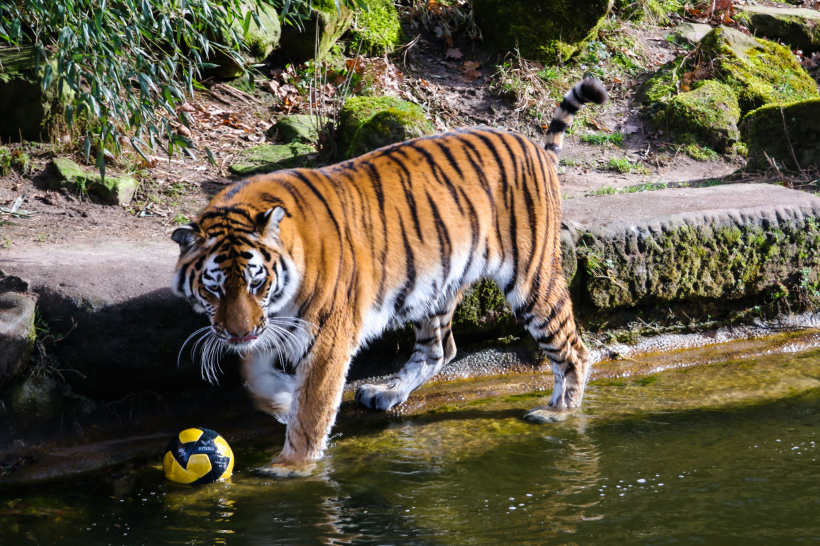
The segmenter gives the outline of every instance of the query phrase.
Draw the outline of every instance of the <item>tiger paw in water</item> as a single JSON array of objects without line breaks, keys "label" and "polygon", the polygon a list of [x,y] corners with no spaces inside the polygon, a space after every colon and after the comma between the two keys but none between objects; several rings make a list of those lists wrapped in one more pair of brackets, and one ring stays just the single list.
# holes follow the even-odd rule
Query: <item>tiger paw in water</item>
[{"label": "tiger paw in water", "polygon": [[230,447],[223,437],[214,431],[203,428],[191,428],[183,431],[169,443],[164,456],[163,465],[166,478],[177,483],[199,485],[225,480],[231,476],[234,464],[234,456]]},{"label": "tiger paw in water", "polygon": [[297,462],[287,461],[279,456],[269,463],[256,469],[255,472],[266,475],[273,476],[279,478],[287,478],[306,477],[310,475],[317,464],[313,461]]},{"label": "tiger paw in water", "polygon": [[538,424],[554,423],[563,421],[570,415],[571,411],[566,409],[558,410],[551,408],[547,406],[534,408],[525,414],[523,418],[527,421]]}]

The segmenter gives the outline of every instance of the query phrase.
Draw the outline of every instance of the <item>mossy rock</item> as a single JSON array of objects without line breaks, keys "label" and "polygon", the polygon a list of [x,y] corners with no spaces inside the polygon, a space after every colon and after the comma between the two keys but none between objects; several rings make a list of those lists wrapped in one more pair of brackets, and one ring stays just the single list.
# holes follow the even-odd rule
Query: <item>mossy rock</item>
[{"label": "mossy rock", "polygon": [[311,146],[296,142],[280,145],[263,144],[251,147],[241,152],[234,163],[228,168],[233,175],[244,176],[268,173],[283,169],[302,167],[310,168],[316,166],[316,150]]},{"label": "mossy rock", "polygon": [[17,140],[21,138],[31,141],[39,141],[48,140],[55,127],[63,123],[65,106],[73,100],[74,93],[63,83],[62,94],[58,92],[56,73],[57,66],[56,61],[51,63],[53,75],[52,82],[44,92],[43,85],[46,62],[41,62],[38,71],[33,48],[0,48],[0,61],[3,65],[0,69],[0,138]]},{"label": "mossy rock", "polygon": [[[762,170],[770,168],[764,153],[774,160],[777,165],[791,170],[804,169],[820,169],[820,98],[783,105],[770,105],[756,110],[746,115],[741,125],[741,133],[748,148],[748,168]],[[794,156],[798,163],[796,166]]]},{"label": "mossy rock", "polygon": [[339,150],[341,159],[349,159],[388,145],[435,133],[433,127],[425,118],[424,112],[418,105],[388,96],[380,97],[353,97],[347,100],[340,114],[339,127]]},{"label": "mossy rock", "polygon": [[402,44],[404,36],[402,29],[398,11],[393,0],[366,0],[367,11],[362,10],[357,13],[351,32],[350,52],[359,52],[363,55],[370,56],[381,56],[392,53],[396,47]]},{"label": "mossy rock", "polygon": [[298,142],[305,143],[314,143],[318,141],[319,136],[314,119],[310,115],[298,114],[281,118],[268,130],[267,135],[271,137],[278,135],[279,139],[284,143]]},{"label": "mossy rock", "polygon": [[[257,14],[262,27],[257,24],[255,19],[251,16],[247,37],[244,33],[244,19],[237,19],[231,24],[231,28],[239,38],[243,40],[248,49],[248,53],[252,60],[259,62],[266,58],[278,47],[281,37],[282,31],[277,12],[271,5],[260,5]],[[208,70],[208,73],[226,79],[234,79],[244,74],[244,68],[238,64],[232,59],[223,53],[216,51],[210,61],[219,66]],[[243,17],[252,11],[256,11],[256,6],[249,3],[243,3],[241,10]],[[218,41],[224,43],[228,42],[227,36],[222,36]]]},{"label": "mossy rock", "polygon": [[[333,0],[319,0],[313,3],[308,19],[303,20],[301,28],[291,25],[286,25],[282,30],[280,45],[282,52],[290,59],[299,62],[315,58],[319,60],[325,59],[335,44],[349,29],[354,18],[355,12],[340,1],[337,6]],[[320,35],[318,53],[315,45],[317,22]]]},{"label": "mossy rock", "polygon": [[809,9],[787,9],[756,5],[744,6],[738,17],[749,29],[753,34],[777,40],[793,49],[799,49],[806,53],[820,52],[820,12]]},{"label": "mossy rock", "polygon": [[667,110],[668,127],[679,134],[691,134],[717,151],[724,152],[730,149],[739,139],[738,123],[740,118],[740,111],[737,100],[729,87],[715,81],[702,81],[691,91],[677,95],[669,103]]},{"label": "mossy rock", "polygon": [[715,64],[715,79],[728,85],[736,95],[742,114],[771,103],[796,101],[818,97],[817,84],[802,67],[788,48],[767,40],[753,38],[731,28],[719,27],[706,35],[700,43],[701,48]]},{"label": "mossy rock", "polygon": [[[25,368],[28,364],[36,340],[35,317],[35,300],[26,295],[14,292],[0,293],[0,345],[3,349],[0,353],[0,392],[6,389]],[[0,273],[0,278],[10,279],[4,276]]]},{"label": "mossy rock", "polygon": [[120,205],[129,205],[139,185],[137,180],[127,175],[117,176],[106,176],[104,180],[98,171],[85,170],[76,163],[66,158],[57,158],[52,161],[51,166],[52,171],[55,176],[50,183],[51,187],[69,190],[75,193],[84,193],[98,197],[109,204]]},{"label": "mossy rock", "polygon": [[48,376],[32,376],[24,373],[25,377],[20,379],[9,391],[5,398],[5,402],[11,411],[15,422],[25,425],[34,425],[46,423],[53,421],[60,416],[63,404],[62,388],[55,380]]},{"label": "mossy rock", "polygon": [[545,62],[565,61],[583,49],[587,43],[594,39],[613,5],[613,0],[590,0],[586,2],[571,0],[554,0],[547,2],[540,0],[472,0],[476,21],[486,38],[493,40],[499,47],[512,51],[517,48],[522,56],[528,59]]}]

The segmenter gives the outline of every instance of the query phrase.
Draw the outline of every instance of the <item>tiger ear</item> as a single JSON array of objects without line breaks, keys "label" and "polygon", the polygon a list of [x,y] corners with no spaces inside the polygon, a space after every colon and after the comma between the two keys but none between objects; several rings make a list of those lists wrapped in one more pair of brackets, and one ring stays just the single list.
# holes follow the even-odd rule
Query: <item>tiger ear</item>
[{"label": "tiger ear", "polygon": [[193,222],[176,229],[171,235],[172,240],[178,243],[182,251],[186,251],[200,241],[202,234],[201,229],[197,223]]},{"label": "tiger ear", "polygon": [[287,213],[282,207],[278,206],[257,215],[257,230],[264,238],[271,237],[278,240],[280,231],[279,226],[281,221]]}]

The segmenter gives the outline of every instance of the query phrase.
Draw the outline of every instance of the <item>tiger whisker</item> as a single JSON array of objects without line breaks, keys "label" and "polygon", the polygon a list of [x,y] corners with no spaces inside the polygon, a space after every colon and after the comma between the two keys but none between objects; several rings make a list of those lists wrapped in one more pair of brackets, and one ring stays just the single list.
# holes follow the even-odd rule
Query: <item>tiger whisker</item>
[{"label": "tiger whisker", "polygon": [[210,325],[205,327],[197,330],[190,335],[188,337],[184,342],[180,348],[178,355],[177,366],[179,366],[182,352],[187,343],[195,336],[206,330],[210,329]]}]

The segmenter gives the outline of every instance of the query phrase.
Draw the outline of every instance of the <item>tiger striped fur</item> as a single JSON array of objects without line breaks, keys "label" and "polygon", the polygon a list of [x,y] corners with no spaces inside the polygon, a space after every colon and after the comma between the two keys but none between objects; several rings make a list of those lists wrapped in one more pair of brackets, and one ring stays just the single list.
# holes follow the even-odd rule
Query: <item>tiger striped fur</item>
[{"label": "tiger striped fur", "polygon": [[497,282],[514,311],[552,362],[555,384],[548,408],[558,410],[580,406],[589,368],[589,354],[577,334],[560,260],[561,197],[556,170],[564,130],[584,102],[605,103],[607,94],[599,82],[587,78],[566,94],[548,130],[546,149],[517,134],[486,128],[463,129],[393,145],[343,163],[319,169],[293,169],[247,178],[217,195],[196,221],[173,232],[181,251],[172,287],[212,320],[206,343],[209,359],[223,347],[242,354],[245,381],[256,405],[287,423],[286,441],[280,456],[266,468],[272,472],[289,469],[321,457],[340,403],[348,365],[360,347],[390,327],[412,322],[417,333],[414,353],[403,369],[383,384],[362,384],[355,396],[361,405],[384,411],[406,400],[411,392],[432,377],[457,354],[450,321],[464,289],[482,277]]}]

